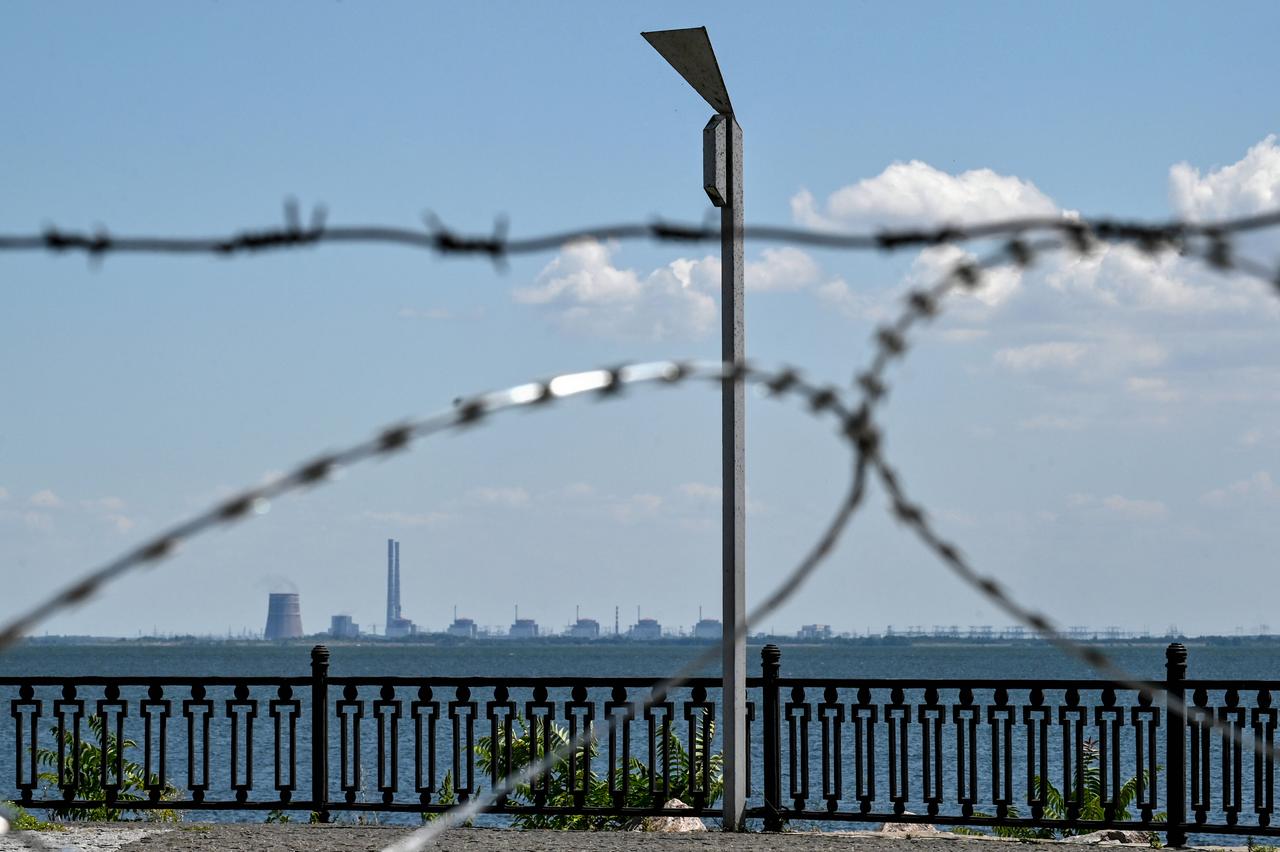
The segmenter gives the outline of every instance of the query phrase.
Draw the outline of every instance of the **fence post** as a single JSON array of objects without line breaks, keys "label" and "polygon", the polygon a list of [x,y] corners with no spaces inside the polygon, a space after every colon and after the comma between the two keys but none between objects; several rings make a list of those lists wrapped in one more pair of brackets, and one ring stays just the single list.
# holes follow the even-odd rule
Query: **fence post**
[{"label": "fence post", "polygon": [[769,643],[761,650],[763,679],[762,700],[763,754],[764,820],[764,831],[777,832],[782,830],[781,805],[781,748],[780,728],[781,718],[778,680],[780,676],[780,647]]},{"label": "fence post", "polygon": [[1167,846],[1172,847],[1183,847],[1186,843],[1186,777],[1185,770],[1187,721],[1185,711],[1185,689],[1182,682],[1186,679],[1188,654],[1186,647],[1180,643],[1171,643],[1166,650],[1166,780]]},{"label": "fence post", "polygon": [[323,645],[316,645],[311,652],[312,679],[311,686],[311,761],[313,809],[322,824],[331,821],[328,806],[328,698],[327,694],[329,661],[330,656],[328,648]]}]

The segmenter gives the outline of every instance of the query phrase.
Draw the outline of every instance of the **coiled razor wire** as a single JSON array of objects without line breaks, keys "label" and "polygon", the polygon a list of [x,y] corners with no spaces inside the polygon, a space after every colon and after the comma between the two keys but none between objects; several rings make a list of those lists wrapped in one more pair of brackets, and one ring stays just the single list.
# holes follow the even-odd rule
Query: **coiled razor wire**
[{"label": "coiled razor wire", "polygon": [[[806,555],[738,630],[741,634],[786,602],[836,546],[843,531],[864,500],[869,469],[884,486],[895,514],[954,574],[997,607],[1062,650],[1107,675],[1115,684],[1149,694],[1158,688],[1126,672],[1102,652],[1072,641],[1045,615],[1015,600],[995,577],[983,575],[931,525],[922,509],[907,498],[901,479],[882,454],[873,414],[889,390],[883,374],[909,350],[908,332],[939,313],[942,299],[956,289],[977,289],[986,270],[1009,263],[1026,268],[1044,251],[1066,249],[1085,255],[1099,242],[1132,244],[1150,255],[1170,248],[1202,260],[1218,272],[1237,270],[1265,279],[1280,292],[1280,275],[1264,264],[1234,255],[1233,235],[1280,225],[1280,212],[1204,225],[1180,222],[1151,226],[1071,219],[1021,219],[970,227],[882,233],[873,237],[832,235],[794,229],[746,228],[746,236],[849,249],[889,249],[1009,236],[999,250],[985,260],[959,262],[933,287],[908,293],[905,309],[894,322],[878,330],[871,365],[854,380],[861,393],[856,407],[847,401],[844,390],[810,384],[789,368],[769,372],[744,363],[662,361],[568,374],[466,399],[448,411],[384,429],[372,439],[315,459],[266,485],[254,488],[164,532],[152,541],[90,572],[0,629],[0,651],[19,640],[30,628],[61,609],[83,602],[119,575],[170,556],[180,543],[208,530],[237,522],[265,509],[271,499],[324,482],[342,467],[400,451],[416,439],[473,425],[496,413],[586,394],[613,397],[629,384],[675,384],[701,378],[718,384],[743,382],[762,386],[775,396],[795,394],[817,415],[834,415],[855,456],[851,484],[833,519]],[[0,250],[42,248],[51,250],[80,249],[96,256],[112,251],[223,253],[331,241],[404,243],[448,253],[485,254],[500,262],[507,254],[544,250],[575,239],[644,237],[689,240],[718,239],[718,232],[661,225],[590,229],[522,241],[506,241],[504,230],[490,238],[462,238],[441,229],[411,238],[396,229],[323,229],[323,216],[314,217],[311,229],[300,228],[296,206],[289,206],[285,231],[245,233],[223,241],[69,235],[49,230],[39,237],[0,237]],[[444,831],[487,808],[586,744],[593,733],[588,730],[488,791],[445,812],[440,818],[388,847],[396,852],[421,849]],[[720,652],[713,648],[652,689],[650,697],[606,725],[611,731],[684,682]],[[1170,696],[1170,713],[1185,720],[1188,706]],[[1233,739],[1241,735],[1214,719],[1210,725]],[[1051,237],[1027,241],[1027,231],[1050,231]],[[1264,754],[1269,747],[1254,739],[1253,750]]]}]

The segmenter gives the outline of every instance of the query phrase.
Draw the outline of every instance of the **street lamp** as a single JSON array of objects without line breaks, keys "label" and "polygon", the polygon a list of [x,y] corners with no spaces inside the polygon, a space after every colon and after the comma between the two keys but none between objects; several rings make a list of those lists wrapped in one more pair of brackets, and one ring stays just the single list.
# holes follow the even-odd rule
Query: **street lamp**
[{"label": "street lamp", "polygon": [[[705,27],[641,33],[646,39],[716,112],[703,130],[704,188],[713,205],[721,209],[721,360],[737,363],[744,359],[742,153],[742,131],[738,124]],[[745,400],[742,382],[724,382],[722,394],[722,626],[724,829],[734,831],[742,829],[746,786],[745,503]]]}]

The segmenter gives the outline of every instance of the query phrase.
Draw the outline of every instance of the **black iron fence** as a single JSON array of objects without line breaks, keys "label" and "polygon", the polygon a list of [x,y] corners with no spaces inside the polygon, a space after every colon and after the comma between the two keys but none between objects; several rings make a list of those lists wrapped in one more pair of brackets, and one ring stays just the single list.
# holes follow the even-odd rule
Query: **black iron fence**
[{"label": "black iron fence", "polygon": [[[572,816],[619,822],[647,815],[691,813],[664,807],[678,797],[698,815],[717,818],[716,678],[696,679],[651,704],[652,678],[576,678],[337,677],[329,675],[329,651],[313,648],[310,677],[32,677],[0,680],[10,711],[0,722],[0,740],[13,760],[9,796],[28,808],[243,809],[314,812],[322,821],[341,811],[441,812],[586,729],[592,739],[545,775],[488,809],[492,813],[530,817]],[[762,677],[748,679],[748,815],[770,829],[802,821],[913,822],[1032,831],[1119,828],[1164,833],[1170,845],[1183,845],[1188,832],[1273,835],[1275,709],[1277,682],[1187,680],[1187,649],[1176,643],[1166,650],[1167,679],[1135,691],[1103,680],[786,678],[777,646],[763,648]],[[1185,699],[1186,719],[1169,711]]]}]

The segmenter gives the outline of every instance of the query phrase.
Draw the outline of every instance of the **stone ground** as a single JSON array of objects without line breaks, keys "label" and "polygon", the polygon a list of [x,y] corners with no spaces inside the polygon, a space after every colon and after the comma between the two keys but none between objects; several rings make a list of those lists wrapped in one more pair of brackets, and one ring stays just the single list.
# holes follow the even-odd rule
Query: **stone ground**
[{"label": "stone ground", "polygon": [[[728,834],[716,831],[676,834],[629,832],[599,832],[525,831],[475,828],[454,830],[446,834],[434,848],[443,852],[575,852],[582,849],[609,852],[810,852],[1000,852],[990,839],[964,837],[947,833],[888,836],[874,832],[836,832],[764,834]],[[77,826],[65,832],[38,832],[45,849],[87,852],[264,852],[376,852],[409,830],[401,826],[369,826],[290,824],[208,824],[190,823],[178,826],[161,826],[106,824]],[[1016,852],[1084,852],[1079,845],[1056,842],[1019,842]],[[0,837],[0,852],[20,852],[31,848],[10,835]],[[1124,846],[1123,850],[1131,852],[1150,847]]]}]

